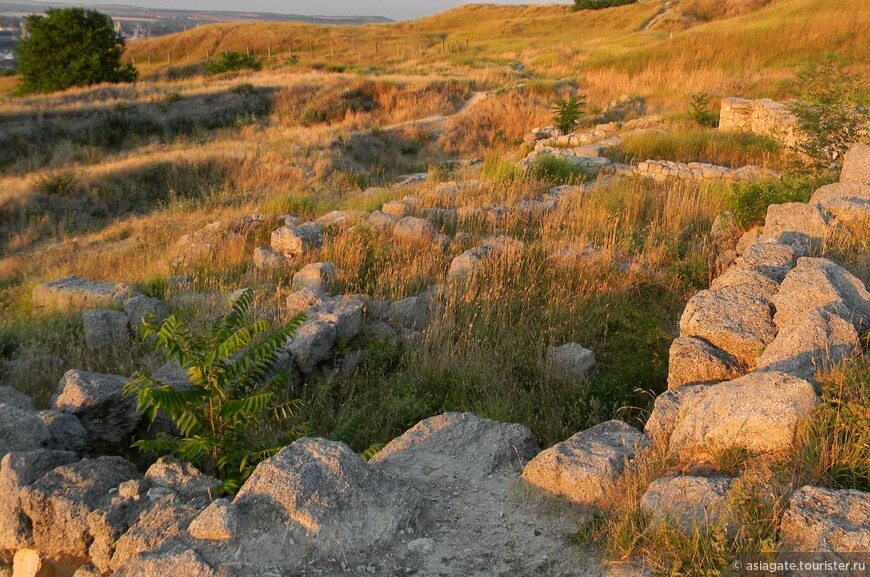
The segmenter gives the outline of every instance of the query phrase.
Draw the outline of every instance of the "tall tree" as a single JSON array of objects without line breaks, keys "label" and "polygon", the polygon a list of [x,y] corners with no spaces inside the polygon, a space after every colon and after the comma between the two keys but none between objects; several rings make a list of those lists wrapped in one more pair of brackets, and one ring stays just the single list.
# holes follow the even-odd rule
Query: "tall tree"
[{"label": "tall tree", "polygon": [[106,82],[133,82],[139,75],[134,66],[120,61],[126,46],[123,36],[115,31],[112,18],[95,10],[88,10],[81,8],[61,9],[49,9],[45,15],[32,15],[27,17],[27,24],[30,36],[19,44],[18,51],[20,59],[19,70],[21,77],[20,90],[25,93],[50,92],[76,86],[86,86]]}]

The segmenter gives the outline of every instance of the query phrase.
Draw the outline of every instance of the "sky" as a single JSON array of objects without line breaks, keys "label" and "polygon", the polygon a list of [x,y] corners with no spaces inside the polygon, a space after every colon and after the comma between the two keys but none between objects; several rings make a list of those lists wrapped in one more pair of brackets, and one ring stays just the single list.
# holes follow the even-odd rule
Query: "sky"
[{"label": "sky", "polygon": [[[227,0],[208,1],[204,0],[52,0],[68,4],[86,4],[91,5],[106,4],[125,5],[160,8],[270,12],[306,15],[362,15],[383,16],[394,19],[411,19],[433,14],[464,4],[474,2],[474,0],[286,0],[248,0],[243,3],[237,1]],[[512,4],[549,3],[570,3],[570,0],[476,0],[480,3]]]}]

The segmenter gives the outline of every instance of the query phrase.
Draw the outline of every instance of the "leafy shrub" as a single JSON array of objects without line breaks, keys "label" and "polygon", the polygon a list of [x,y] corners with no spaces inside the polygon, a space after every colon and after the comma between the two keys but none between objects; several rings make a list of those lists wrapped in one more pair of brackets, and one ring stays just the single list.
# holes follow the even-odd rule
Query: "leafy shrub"
[{"label": "leafy shrub", "polygon": [[594,10],[630,4],[637,2],[637,0],[575,0],[574,10]]},{"label": "leafy shrub", "polygon": [[257,71],[262,69],[262,60],[258,57],[233,51],[227,51],[220,54],[216,60],[212,60],[207,63],[205,68],[207,73],[211,75],[247,69]]},{"label": "leafy shrub", "polygon": [[804,137],[797,146],[798,150],[806,155],[818,167],[828,166],[843,155],[851,145],[860,140],[867,125],[870,121],[870,110],[860,104],[863,80],[860,73],[847,70],[846,63],[834,54],[828,54],[822,62],[809,62],[797,73],[794,85],[798,95],[789,105],[789,109],[797,118],[798,126]]},{"label": "leafy shrub", "polygon": [[175,316],[170,316],[160,325],[146,321],[143,331],[145,338],[156,335],[151,344],[190,374],[190,387],[183,390],[153,379],[140,372],[125,387],[125,394],[137,398],[137,409],[153,421],[161,414],[175,422],[180,435],[162,433],[152,440],[139,440],[133,445],[146,452],[171,452],[223,480],[226,492],[235,492],[253,471],[258,462],[269,457],[301,435],[303,431],[294,425],[293,414],[301,408],[301,401],[287,399],[288,374],[276,369],[280,351],[302,322],[301,315],[283,328],[272,331],[268,321],[261,320],[245,325],[254,294],[248,289],[232,302],[230,310],[204,331],[194,331]]},{"label": "leafy shrub", "polygon": [[809,178],[801,179],[790,178],[788,179],[771,179],[736,185],[726,200],[727,207],[733,212],[738,223],[742,227],[747,228],[764,223],[768,206],[772,204],[779,204],[791,202],[808,202],[814,190],[821,184],[818,180]]},{"label": "leafy shrub", "polygon": [[689,114],[691,119],[701,126],[715,127],[718,123],[718,116],[714,110],[710,107],[711,99],[711,95],[703,93],[695,93],[690,96],[690,109]]},{"label": "leafy shrub", "polygon": [[52,196],[70,196],[75,190],[78,183],[78,179],[76,173],[71,170],[58,170],[47,173],[40,177],[37,183],[37,189],[43,193]]},{"label": "leafy shrub", "polygon": [[551,107],[553,111],[553,120],[558,128],[564,133],[568,133],[574,130],[578,125],[584,113],[585,99],[585,95],[572,95],[565,99],[558,99],[552,103]]}]

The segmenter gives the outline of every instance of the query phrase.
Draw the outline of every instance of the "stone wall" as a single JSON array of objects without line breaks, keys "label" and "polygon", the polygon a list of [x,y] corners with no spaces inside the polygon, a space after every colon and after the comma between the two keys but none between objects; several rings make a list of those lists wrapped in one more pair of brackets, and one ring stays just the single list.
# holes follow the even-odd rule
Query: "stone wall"
[{"label": "stone wall", "polygon": [[719,129],[724,131],[749,132],[771,137],[783,144],[789,146],[795,146],[799,139],[796,126],[796,119],[787,109],[784,103],[768,99],[753,100],[733,97],[722,99],[720,111]]}]

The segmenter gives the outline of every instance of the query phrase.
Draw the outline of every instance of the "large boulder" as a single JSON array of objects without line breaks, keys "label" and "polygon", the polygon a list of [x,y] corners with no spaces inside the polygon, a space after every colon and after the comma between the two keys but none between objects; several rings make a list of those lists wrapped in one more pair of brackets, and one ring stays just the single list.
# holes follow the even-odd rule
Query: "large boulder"
[{"label": "large boulder", "polygon": [[723,528],[729,521],[729,508],[727,502],[727,497],[731,487],[731,479],[720,477],[704,477],[685,475],[659,477],[651,483],[642,498],[640,504],[640,509],[649,515],[653,524],[667,524],[690,535],[696,529],[702,533],[711,528]]},{"label": "large boulder", "polygon": [[239,515],[237,508],[227,499],[216,499],[192,521],[189,526],[190,535],[196,539],[208,541],[226,541],[238,537]]},{"label": "large boulder", "polygon": [[618,477],[624,472],[626,460],[631,460],[651,443],[649,438],[641,432],[620,421],[612,420],[578,433],[567,440],[539,453],[524,469],[522,477],[528,483],[548,493],[563,496],[573,503],[595,507],[606,506],[609,493]]},{"label": "large boulder", "polygon": [[680,415],[680,407],[685,399],[700,394],[708,385],[687,385],[666,391],[656,397],[653,408],[645,425],[644,430],[655,443],[660,446],[666,446]]},{"label": "large boulder", "polygon": [[788,324],[782,327],[775,338],[768,346],[759,358],[757,364],[759,370],[774,370],[802,378],[812,383],[816,383],[816,372],[827,369],[847,358],[860,346],[859,337],[853,325],[837,315],[821,309],[814,309],[801,316],[791,317]]},{"label": "large boulder", "polygon": [[388,324],[397,330],[405,329],[420,330],[424,329],[429,323],[429,299],[423,296],[414,296],[391,303],[385,315]]},{"label": "large boulder", "polygon": [[518,424],[504,424],[467,413],[450,412],[423,420],[399,437],[389,443],[373,457],[370,463],[376,467],[417,485],[459,480],[469,483],[478,483],[494,474],[511,473],[519,476],[523,468],[540,450],[528,428]]},{"label": "large boulder", "polygon": [[780,243],[790,246],[800,254],[806,254],[819,251],[829,231],[829,226],[819,209],[816,205],[793,202],[795,203],[773,204],[768,207],[763,234],[775,239]]},{"label": "large boulder", "polygon": [[291,258],[268,247],[263,246],[259,246],[254,249],[253,258],[253,265],[256,270],[265,271],[279,271],[287,269],[293,262]]},{"label": "large boulder", "polygon": [[215,577],[219,574],[196,552],[183,544],[177,544],[157,551],[150,551],[137,556],[133,559],[122,569],[114,573],[113,577]]},{"label": "large boulder", "polygon": [[70,312],[74,312],[88,309],[121,305],[128,298],[134,294],[133,288],[125,284],[96,281],[76,276],[68,276],[33,288],[32,295],[32,302],[35,307],[55,309]]},{"label": "large boulder", "polygon": [[679,413],[669,444],[669,451],[684,460],[705,460],[713,457],[718,451],[738,447],[754,453],[773,453],[785,450],[792,446],[798,425],[813,411],[818,401],[812,385],[805,380],[782,373],[772,371],[751,373],[743,377],[703,388],[696,394],[684,398],[680,404]]},{"label": "large boulder", "polygon": [[419,495],[391,476],[365,463],[346,445],[321,439],[304,438],[283,449],[276,455],[260,463],[233,501],[245,515],[278,515],[286,520],[286,527],[278,525],[276,530],[289,531],[294,539],[314,545],[321,554],[331,556],[363,550],[392,541],[401,529],[408,527],[415,518],[420,506]]},{"label": "large boulder", "polygon": [[37,548],[49,554],[85,559],[92,540],[87,519],[91,512],[108,504],[110,489],[116,488],[121,482],[140,477],[134,465],[119,457],[101,457],[97,459],[87,459],[68,465],[57,467],[37,481],[21,490],[20,497],[23,510],[32,521],[33,539]]},{"label": "large boulder", "polygon": [[693,337],[681,337],[674,340],[670,348],[669,357],[668,388],[673,389],[689,385],[704,383],[719,382],[736,378],[745,373],[733,356],[703,340]]},{"label": "large boulder", "polygon": [[123,305],[129,320],[129,327],[137,336],[143,325],[147,317],[153,322],[159,324],[163,322],[169,315],[169,311],[162,301],[159,299],[142,295],[138,295],[126,300]]},{"label": "large boulder", "polygon": [[863,200],[866,201],[870,200],[870,183],[844,182],[840,182],[822,186],[816,190],[810,200],[810,204],[824,206],[826,202],[837,199]]},{"label": "large boulder", "polygon": [[205,504],[198,505],[185,501],[175,494],[169,494],[156,502],[141,515],[125,534],[118,539],[110,565],[111,569],[115,571],[120,569],[138,554],[156,550],[172,539],[182,537],[186,532],[189,525],[204,510]]},{"label": "large boulder", "polygon": [[345,342],[352,340],[359,334],[362,328],[363,320],[363,305],[362,301],[346,298],[348,299],[339,299],[330,303],[322,310],[317,311],[312,320],[318,321],[322,321],[333,324],[335,328],[337,340]]},{"label": "large boulder", "polygon": [[809,486],[805,486],[793,494],[780,526],[780,550],[790,552],[820,552],[842,554],[870,551],[870,493],[853,490],[836,490]]},{"label": "large boulder", "polygon": [[544,361],[546,369],[553,374],[560,378],[569,379],[577,383],[585,382],[592,373],[596,365],[596,357],[594,352],[577,343],[571,342],[558,346],[548,346],[545,352]]},{"label": "large boulder", "polygon": [[680,320],[680,335],[684,337],[695,337],[704,340],[734,357],[742,366],[748,369],[754,368],[758,356],[769,342],[773,340],[776,334],[776,328],[773,322],[773,308],[771,302],[753,291],[751,287],[729,286],[721,289],[701,291],[690,299]]},{"label": "large boulder", "polygon": [[57,410],[77,416],[88,433],[88,444],[95,450],[105,452],[129,448],[129,435],[141,424],[142,416],[137,412],[135,397],[124,398],[123,388],[128,379],[122,376],[91,373],[71,369],[62,377],[56,394],[53,398],[53,405]]},{"label": "large boulder", "polygon": [[843,182],[870,184],[870,145],[860,143],[856,143],[848,150],[844,156],[843,165],[840,176],[840,181]]},{"label": "large boulder", "polygon": [[769,300],[778,291],[779,285],[774,281],[755,270],[742,266],[735,266],[731,267],[725,272],[713,280],[710,285],[710,290],[720,290],[729,287],[739,288],[744,290],[748,289],[753,293]]},{"label": "large boulder", "polygon": [[203,473],[191,464],[172,457],[160,457],[146,472],[144,478],[153,488],[160,487],[167,489],[177,494],[185,501],[193,501],[203,503],[208,503],[220,492],[222,481]]},{"label": "large boulder", "polygon": [[53,410],[39,411],[38,416],[48,429],[50,439],[45,447],[49,449],[81,453],[86,449],[88,438],[87,432],[77,417],[73,415]]},{"label": "large boulder", "polygon": [[756,271],[778,283],[782,281],[788,272],[795,266],[799,253],[792,247],[765,236],[758,240],[746,249],[738,260],[737,264]]},{"label": "large boulder", "polygon": [[37,481],[44,475],[57,467],[78,461],[76,453],[40,449],[33,451],[7,453],[0,463],[0,558],[3,551],[13,551],[31,545],[32,541],[31,525],[22,508],[19,493],[25,487]]},{"label": "large boulder", "polygon": [[125,312],[109,309],[93,309],[83,313],[83,329],[85,342],[88,347],[101,349],[114,347],[125,344],[130,340],[129,319]]},{"label": "large boulder", "polygon": [[323,243],[323,226],[317,223],[310,222],[299,226],[287,225],[274,231],[271,236],[271,248],[279,253],[291,256],[298,256],[321,247]]},{"label": "large boulder", "polygon": [[773,320],[780,329],[790,323],[794,317],[799,317],[816,308],[824,308],[841,316],[852,323],[860,333],[870,329],[870,295],[861,281],[840,266],[827,259],[806,257],[799,260],[796,267],[784,279],[777,294],[772,299],[776,312]]},{"label": "large boulder", "polygon": [[300,370],[306,375],[314,372],[318,364],[331,358],[336,340],[336,326],[329,322],[315,321],[307,323],[300,328],[289,344],[288,349]]},{"label": "large boulder", "polygon": [[839,228],[844,228],[859,238],[866,238],[870,230],[870,199],[837,198],[824,201],[820,203],[819,207],[833,219],[832,227]]},{"label": "large boulder", "polygon": [[328,293],[332,291],[337,280],[338,276],[338,271],[334,263],[330,262],[310,263],[293,275],[292,287],[294,291],[300,291],[306,289]]},{"label": "large boulder", "polygon": [[27,395],[11,387],[5,386],[0,386],[0,404],[4,404],[10,406],[27,411],[34,411],[35,409],[31,398]]},{"label": "large boulder", "polygon": [[29,451],[47,447],[52,439],[48,428],[35,411],[23,409],[10,405],[0,404],[0,457],[8,453],[16,451]]}]

